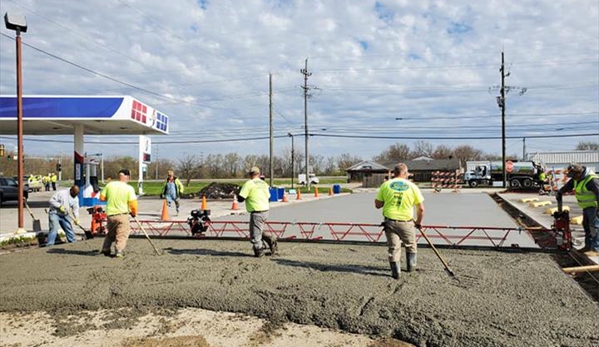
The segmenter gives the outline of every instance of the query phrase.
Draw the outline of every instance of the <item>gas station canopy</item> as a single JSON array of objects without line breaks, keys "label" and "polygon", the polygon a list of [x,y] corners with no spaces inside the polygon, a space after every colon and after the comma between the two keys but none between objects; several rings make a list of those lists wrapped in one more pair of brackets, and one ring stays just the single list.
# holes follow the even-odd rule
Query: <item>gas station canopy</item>
[{"label": "gas station canopy", "polygon": [[[75,125],[82,125],[84,134],[93,135],[139,135],[168,134],[169,126],[169,117],[161,112],[129,96],[23,96],[23,135],[73,135]],[[0,135],[17,135],[17,96],[0,96]]]}]

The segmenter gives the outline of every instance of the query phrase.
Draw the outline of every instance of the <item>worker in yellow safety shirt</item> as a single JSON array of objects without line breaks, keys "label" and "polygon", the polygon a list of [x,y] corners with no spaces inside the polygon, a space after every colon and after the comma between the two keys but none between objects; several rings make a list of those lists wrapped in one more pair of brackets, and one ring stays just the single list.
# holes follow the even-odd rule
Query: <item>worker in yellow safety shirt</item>
[{"label": "worker in yellow safety shirt", "polygon": [[56,191],[56,183],[58,178],[56,174],[55,173],[51,173],[51,178],[52,190],[55,191]]},{"label": "worker in yellow safety shirt", "polygon": [[133,187],[128,184],[130,177],[130,171],[126,169],[119,170],[119,179],[112,181],[105,186],[100,195],[100,200],[107,202],[106,208],[107,222],[107,234],[104,240],[101,252],[106,256],[111,256],[111,251],[112,243],[115,243],[116,252],[114,257],[119,258],[124,257],[124,250],[128,240],[130,229],[129,216],[136,217],[138,208],[137,199]]},{"label": "worker in yellow safety shirt", "polygon": [[558,205],[558,211],[562,212],[562,195],[567,192],[574,190],[578,205],[583,210],[583,228],[585,232],[585,245],[582,251],[588,256],[599,256],[599,176],[594,173],[590,168],[577,164],[571,164],[567,170],[567,176],[571,178],[557,193],[556,198]]}]

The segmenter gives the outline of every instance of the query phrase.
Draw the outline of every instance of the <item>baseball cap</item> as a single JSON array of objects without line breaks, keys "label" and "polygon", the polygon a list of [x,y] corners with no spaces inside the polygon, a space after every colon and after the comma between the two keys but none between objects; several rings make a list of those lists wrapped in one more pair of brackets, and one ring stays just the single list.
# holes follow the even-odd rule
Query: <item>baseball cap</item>
[{"label": "baseball cap", "polygon": [[121,169],[119,172],[119,174],[122,174],[126,176],[130,176],[130,170],[126,169]]},{"label": "baseball cap", "polygon": [[260,170],[257,166],[253,166],[249,171],[249,173],[254,174],[260,174]]},{"label": "baseball cap", "polygon": [[575,173],[582,173],[584,170],[583,165],[573,163],[568,166],[567,171],[568,171],[567,176],[568,177],[572,178],[573,177]]}]

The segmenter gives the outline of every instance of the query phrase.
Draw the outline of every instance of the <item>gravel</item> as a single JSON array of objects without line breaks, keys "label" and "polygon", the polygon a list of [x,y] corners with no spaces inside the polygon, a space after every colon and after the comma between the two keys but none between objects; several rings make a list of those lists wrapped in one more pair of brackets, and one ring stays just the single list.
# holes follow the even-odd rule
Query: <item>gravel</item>
[{"label": "gravel", "polygon": [[[186,307],[196,307],[210,310],[245,313],[267,319],[276,325],[290,321],[382,337],[392,337],[421,346],[599,346],[599,307],[571,279],[565,276],[548,254],[516,253],[468,250],[440,250],[456,274],[456,279],[448,277],[432,250],[424,248],[419,249],[417,273],[402,273],[399,282],[390,278],[385,247],[366,245],[313,244],[280,242],[280,256],[252,258],[250,242],[203,240],[154,240],[155,245],[165,253],[161,256],[156,256],[146,239],[131,239],[124,259],[106,258],[97,252],[101,245],[100,238],[84,242],[30,250],[3,255],[0,262],[0,312],[28,312],[45,311],[55,317],[60,335],[75,334],[90,327],[88,322],[76,324],[78,311],[84,310],[116,309],[113,326],[120,328],[150,311],[165,314]],[[61,324],[70,319],[72,324]]]}]

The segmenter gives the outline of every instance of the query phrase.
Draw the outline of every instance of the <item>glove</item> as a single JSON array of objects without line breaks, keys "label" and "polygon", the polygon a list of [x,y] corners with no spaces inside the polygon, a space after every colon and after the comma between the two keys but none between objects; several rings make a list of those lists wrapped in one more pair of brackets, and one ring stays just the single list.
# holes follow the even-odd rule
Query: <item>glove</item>
[{"label": "glove", "polygon": [[64,206],[60,206],[60,208],[58,209],[60,213],[66,214],[66,208]]},{"label": "glove", "polygon": [[418,223],[415,222],[414,224],[415,228],[420,229],[422,228],[422,225]]},{"label": "glove", "polygon": [[129,213],[131,217],[135,218],[136,216],[136,214],[132,212]]},{"label": "glove", "polygon": [[80,224],[80,222],[76,217],[73,221],[75,225],[79,226]]}]

